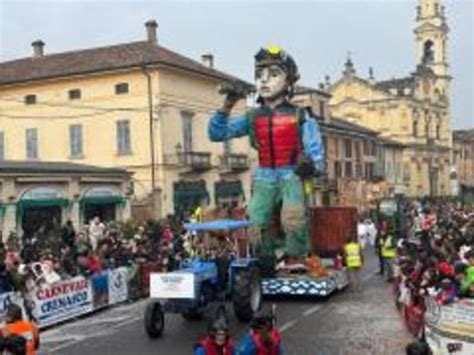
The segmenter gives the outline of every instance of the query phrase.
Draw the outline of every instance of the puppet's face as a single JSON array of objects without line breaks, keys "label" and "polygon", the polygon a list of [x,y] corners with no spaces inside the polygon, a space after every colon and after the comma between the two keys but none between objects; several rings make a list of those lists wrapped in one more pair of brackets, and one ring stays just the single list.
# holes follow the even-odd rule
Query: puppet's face
[{"label": "puppet's face", "polygon": [[287,74],[285,70],[281,67],[277,65],[268,65],[270,66],[257,67],[255,75],[256,86],[257,94],[263,99],[274,99],[286,94],[288,86],[287,79]]}]

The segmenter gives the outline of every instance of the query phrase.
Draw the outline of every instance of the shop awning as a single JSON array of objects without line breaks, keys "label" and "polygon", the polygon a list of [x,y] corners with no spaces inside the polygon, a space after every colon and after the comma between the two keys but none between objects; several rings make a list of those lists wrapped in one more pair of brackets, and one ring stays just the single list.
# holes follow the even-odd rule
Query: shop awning
[{"label": "shop awning", "polygon": [[37,207],[54,207],[52,206],[64,207],[68,206],[71,202],[67,199],[63,198],[44,198],[42,199],[22,199],[18,201],[16,206],[17,210],[17,216],[22,216],[24,211],[28,208]]},{"label": "shop awning", "polygon": [[124,204],[126,201],[125,197],[112,195],[110,196],[86,196],[81,199],[80,202],[81,207],[83,207],[87,205],[97,205],[118,204]]},{"label": "shop awning", "polygon": [[205,199],[209,202],[209,194],[206,188],[205,184],[197,183],[181,183],[174,186],[173,196],[173,200],[175,208],[178,208],[178,206],[188,206],[196,204],[200,201]]},{"label": "shop awning", "polygon": [[0,203],[0,218],[3,218],[5,214],[6,208],[6,206],[4,204]]},{"label": "shop awning", "polygon": [[215,197],[216,199],[220,197],[236,197],[241,196],[244,194],[241,182],[239,181],[221,181],[215,183]]}]

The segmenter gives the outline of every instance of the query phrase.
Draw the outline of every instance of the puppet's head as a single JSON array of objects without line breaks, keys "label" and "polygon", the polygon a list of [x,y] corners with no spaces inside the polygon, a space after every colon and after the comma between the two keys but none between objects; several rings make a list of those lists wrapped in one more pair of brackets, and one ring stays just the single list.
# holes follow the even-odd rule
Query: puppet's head
[{"label": "puppet's head", "polygon": [[258,96],[260,100],[274,100],[282,97],[291,97],[293,92],[293,88],[299,77],[298,68],[293,58],[282,49],[274,46],[271,46],[266,48],[262,48],[255,56],[255,83]]}]

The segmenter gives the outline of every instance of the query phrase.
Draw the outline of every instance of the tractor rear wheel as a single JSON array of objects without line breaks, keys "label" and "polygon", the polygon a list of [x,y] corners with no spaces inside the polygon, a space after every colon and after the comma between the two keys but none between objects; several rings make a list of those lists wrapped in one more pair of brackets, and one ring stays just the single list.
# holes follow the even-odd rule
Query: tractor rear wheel
[{"label": "tractor rear wheel", "polygon": [[162,306],[160,302],[154,301],[148,304],[145,311],[144,324],[146,332],[150,338],[157,338],[161,336],[164,329],[164,314]]},{"label": "tractor rear wheel", "polygon": [[243,322],[247,322],[251,320],[255,312],[256,312],[261,308],[262,298],[262,294],[260,274],[257,268],[252,267],[247,269],[238,270],[234,282],[232,299],[233,303],[234,313],[239,320]]}]

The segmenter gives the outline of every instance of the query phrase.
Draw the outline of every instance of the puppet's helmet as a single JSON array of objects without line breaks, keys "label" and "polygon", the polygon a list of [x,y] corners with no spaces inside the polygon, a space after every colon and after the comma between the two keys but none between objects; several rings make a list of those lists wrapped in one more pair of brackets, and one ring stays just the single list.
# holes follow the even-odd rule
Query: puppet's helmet
[{"label": "puppet's helmet", "polygon": [[255,56],[255,64],[256,68],[261,67],[272,65],[278,65],[284,68],[287,73],[288,77],[289,84],[292,85],[297,81],[298,81],[300,77],[296,63],[292,57],[279,47],[275,46],[270,46],[265,48],[261,48]]}]

